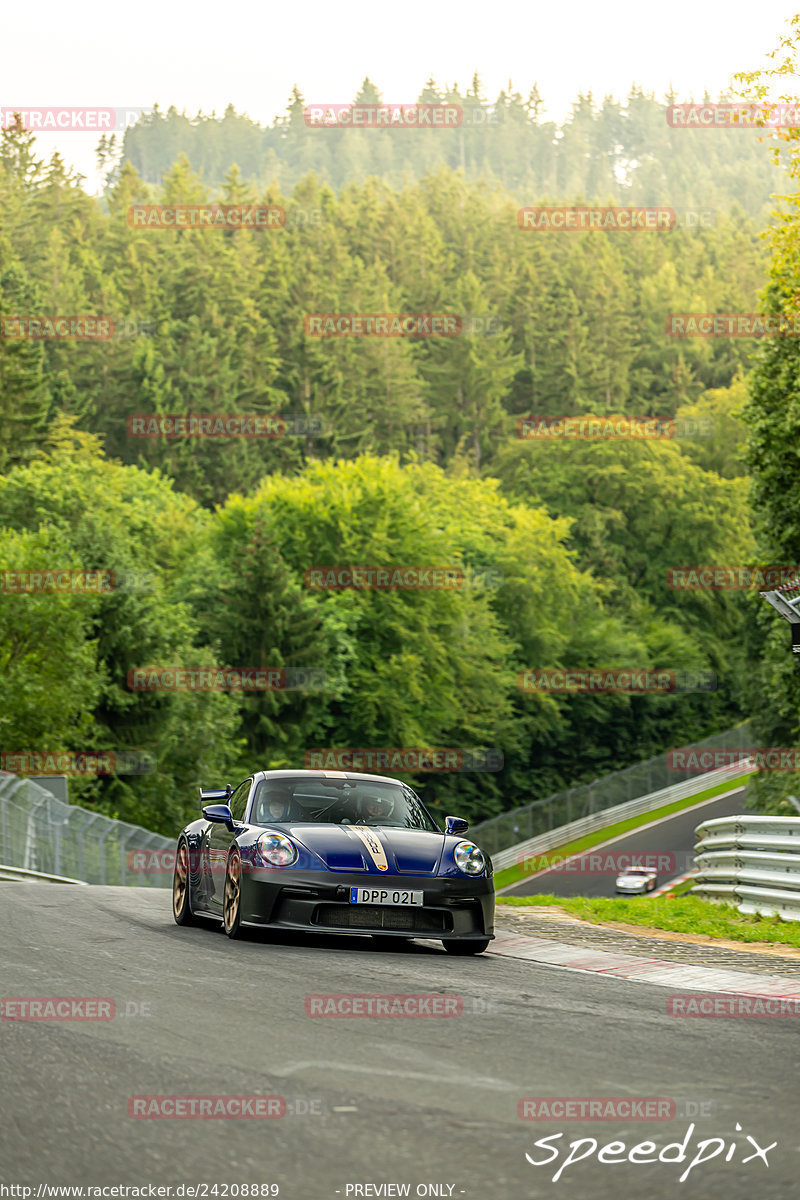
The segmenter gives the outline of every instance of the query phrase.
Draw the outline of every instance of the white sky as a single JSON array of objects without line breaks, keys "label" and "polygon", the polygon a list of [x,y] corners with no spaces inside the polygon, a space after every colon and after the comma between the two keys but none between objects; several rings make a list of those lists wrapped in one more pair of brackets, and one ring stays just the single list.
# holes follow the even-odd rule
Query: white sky
[{"label": "white sky", "polygon": [[[466,88],[476,68],[491,100],[510,78],[523,95],[537,81],[550,118],[562,120],[579,91],[622,98],[634,82],[661,97],[672,84],[680,101],[726,90],[731,73],[762,66],[797,7],[784,0],[672,0],[668,3],[622,0],[566,0],[545,5],[539,0],[444,0],[412,4],[354,0],[348,4],[306,0],[198,0],[194,3],[122,4],[85,0],[79,5],[39,0],[32,8],[6,7],[0,51],[0,107],[84,106],[147,107],[153,104],[221,113],[229,102],[264,124],[283,111],[295,81],[308,102],[345,103],[353,98],[365,74],[370,76],[390,102],[412,102],[428,76]],[[56,148],[94,182],[96,135],[70,132],[38,139],[41,154]]]}]

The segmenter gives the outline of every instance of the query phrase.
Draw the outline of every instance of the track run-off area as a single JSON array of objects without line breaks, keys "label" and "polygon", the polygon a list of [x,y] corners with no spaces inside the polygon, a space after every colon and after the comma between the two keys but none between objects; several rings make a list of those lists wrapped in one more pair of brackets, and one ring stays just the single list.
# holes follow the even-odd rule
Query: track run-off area
[{"label": "track run-off area", "polygon": [[[616,878],[623,866],[635,861],[654,865],[659,874],[658,884],[661,888],[674,878],[680,878],[691,869],[694,861],[695,829],[701,822],[732,815],[741,811],[744,788],[736,785],[731,791],[670,815],[655,820],[600,844],[575,857],[571,865],[562,861],[555,869],[537,871],[518,883],[501,890],[501,894],[507,896],[522,896],[538,894],[552,894],[558,896],[593,895],[611,897],[616,895]],[[601,869],[598,873],[591,872],[592,856],[599,861]],[[548,857],[556,857],[558,852],[552,851]],[[545,861],[549,855],[543,854],[540,858]],[[533,866],[539,866],[534,855]]]},{"label": "track run-off area", "polygon": [[[486,954],[468,960],[448,957],[437,943],[404,943],[385,949],[366,937],[307,937],[260,933],[232,942],[213,927],[180,929],[172,921],[169,890],[6,882],[0,884],[3,909],[2,996],[17,1003],[0,1023],[3,1076],[0,1148],[6,1181],[37,1189],[39,1184],[163,1186],[226,1186],[276,1184],[283,1200],[333,1200],[337,1197],[423,1195],[520,1200],[526,1197],[615,1197],[640,1189],[650,1197],[779,1198],[795,1194],[800,1155],[796,1120],[798,1018],[681,1019],[667,1014],[670,986],[593,974],[509,956],[502,934]],[[280,1096],[281,1117],[180,1118],[131,1116],[132,1097]],[[449,996],[439,1007],[455,1016],[309,1016],[309,996]],[[556,1098],[661,1098],[657,1119],[640,1119],[635,1105],[614,1119],[576,1119],[524,1120],[520,1100]],[[113,1019],[76,1021],[6,1018],[22,998],[91,997],[113,1000]]]}]

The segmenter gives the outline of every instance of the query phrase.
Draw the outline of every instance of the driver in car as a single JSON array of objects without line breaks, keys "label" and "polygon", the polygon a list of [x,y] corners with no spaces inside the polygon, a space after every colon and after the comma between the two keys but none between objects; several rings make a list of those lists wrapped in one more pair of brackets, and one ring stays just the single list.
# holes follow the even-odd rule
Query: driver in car
[{"label": "driver in car", "polygon": [[280,822],[290,819],[292,795],[290,791],[283,789],[272,789],[261,806],[262,819]]},{"label": "driver in car", "polygon": [[377,824],[385,822],[390,818],[394,807],[394,800],[372,793],[365,797],[362,820],[368,824]]}]

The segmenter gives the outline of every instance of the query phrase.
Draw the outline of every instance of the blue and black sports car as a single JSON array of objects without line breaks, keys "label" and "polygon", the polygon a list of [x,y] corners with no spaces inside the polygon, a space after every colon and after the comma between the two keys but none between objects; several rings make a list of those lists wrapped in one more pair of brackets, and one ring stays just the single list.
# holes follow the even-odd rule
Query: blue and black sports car
[{"label": "blue and black sports car", "polygon": [[232,789],[201,791],[202,818],[188,825],[179,836],[173,883],[173,912],[178,925],[199,923],[199,917],[220,919],[228,936],[235,937],[247,926],[336,933],[367,934],[380,938],[439,938],[450,954],[476,954],[485,950],[493,936],[494,892],[491,861],[473,842],[464,839],[467,822],[448,815],[444,834],[414,791],[399,781],[382,776],[318,770],[275,770],[256,773]]}]

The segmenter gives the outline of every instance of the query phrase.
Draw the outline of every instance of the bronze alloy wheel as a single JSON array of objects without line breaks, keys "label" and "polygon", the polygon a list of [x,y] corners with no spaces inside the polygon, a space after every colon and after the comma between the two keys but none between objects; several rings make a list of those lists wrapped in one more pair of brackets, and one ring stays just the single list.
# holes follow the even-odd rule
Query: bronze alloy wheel
[{"label": "bronze alloy wheel", "polygon": [[180,925],[188,925],[195,924],[196,920],[191,910],[190,893],[190,865],[188,845],[183,839],[179,844],[177,849],[173,879],[173,915],[176,922]]},{"label": "bronze alloy wheel", "polygon": [[241,885],[242,862],[240,853],[237,848],[230,851],[228,859],[225,878],[223,904],[223,925],[225,933],[232,938],[240,935]]}]

